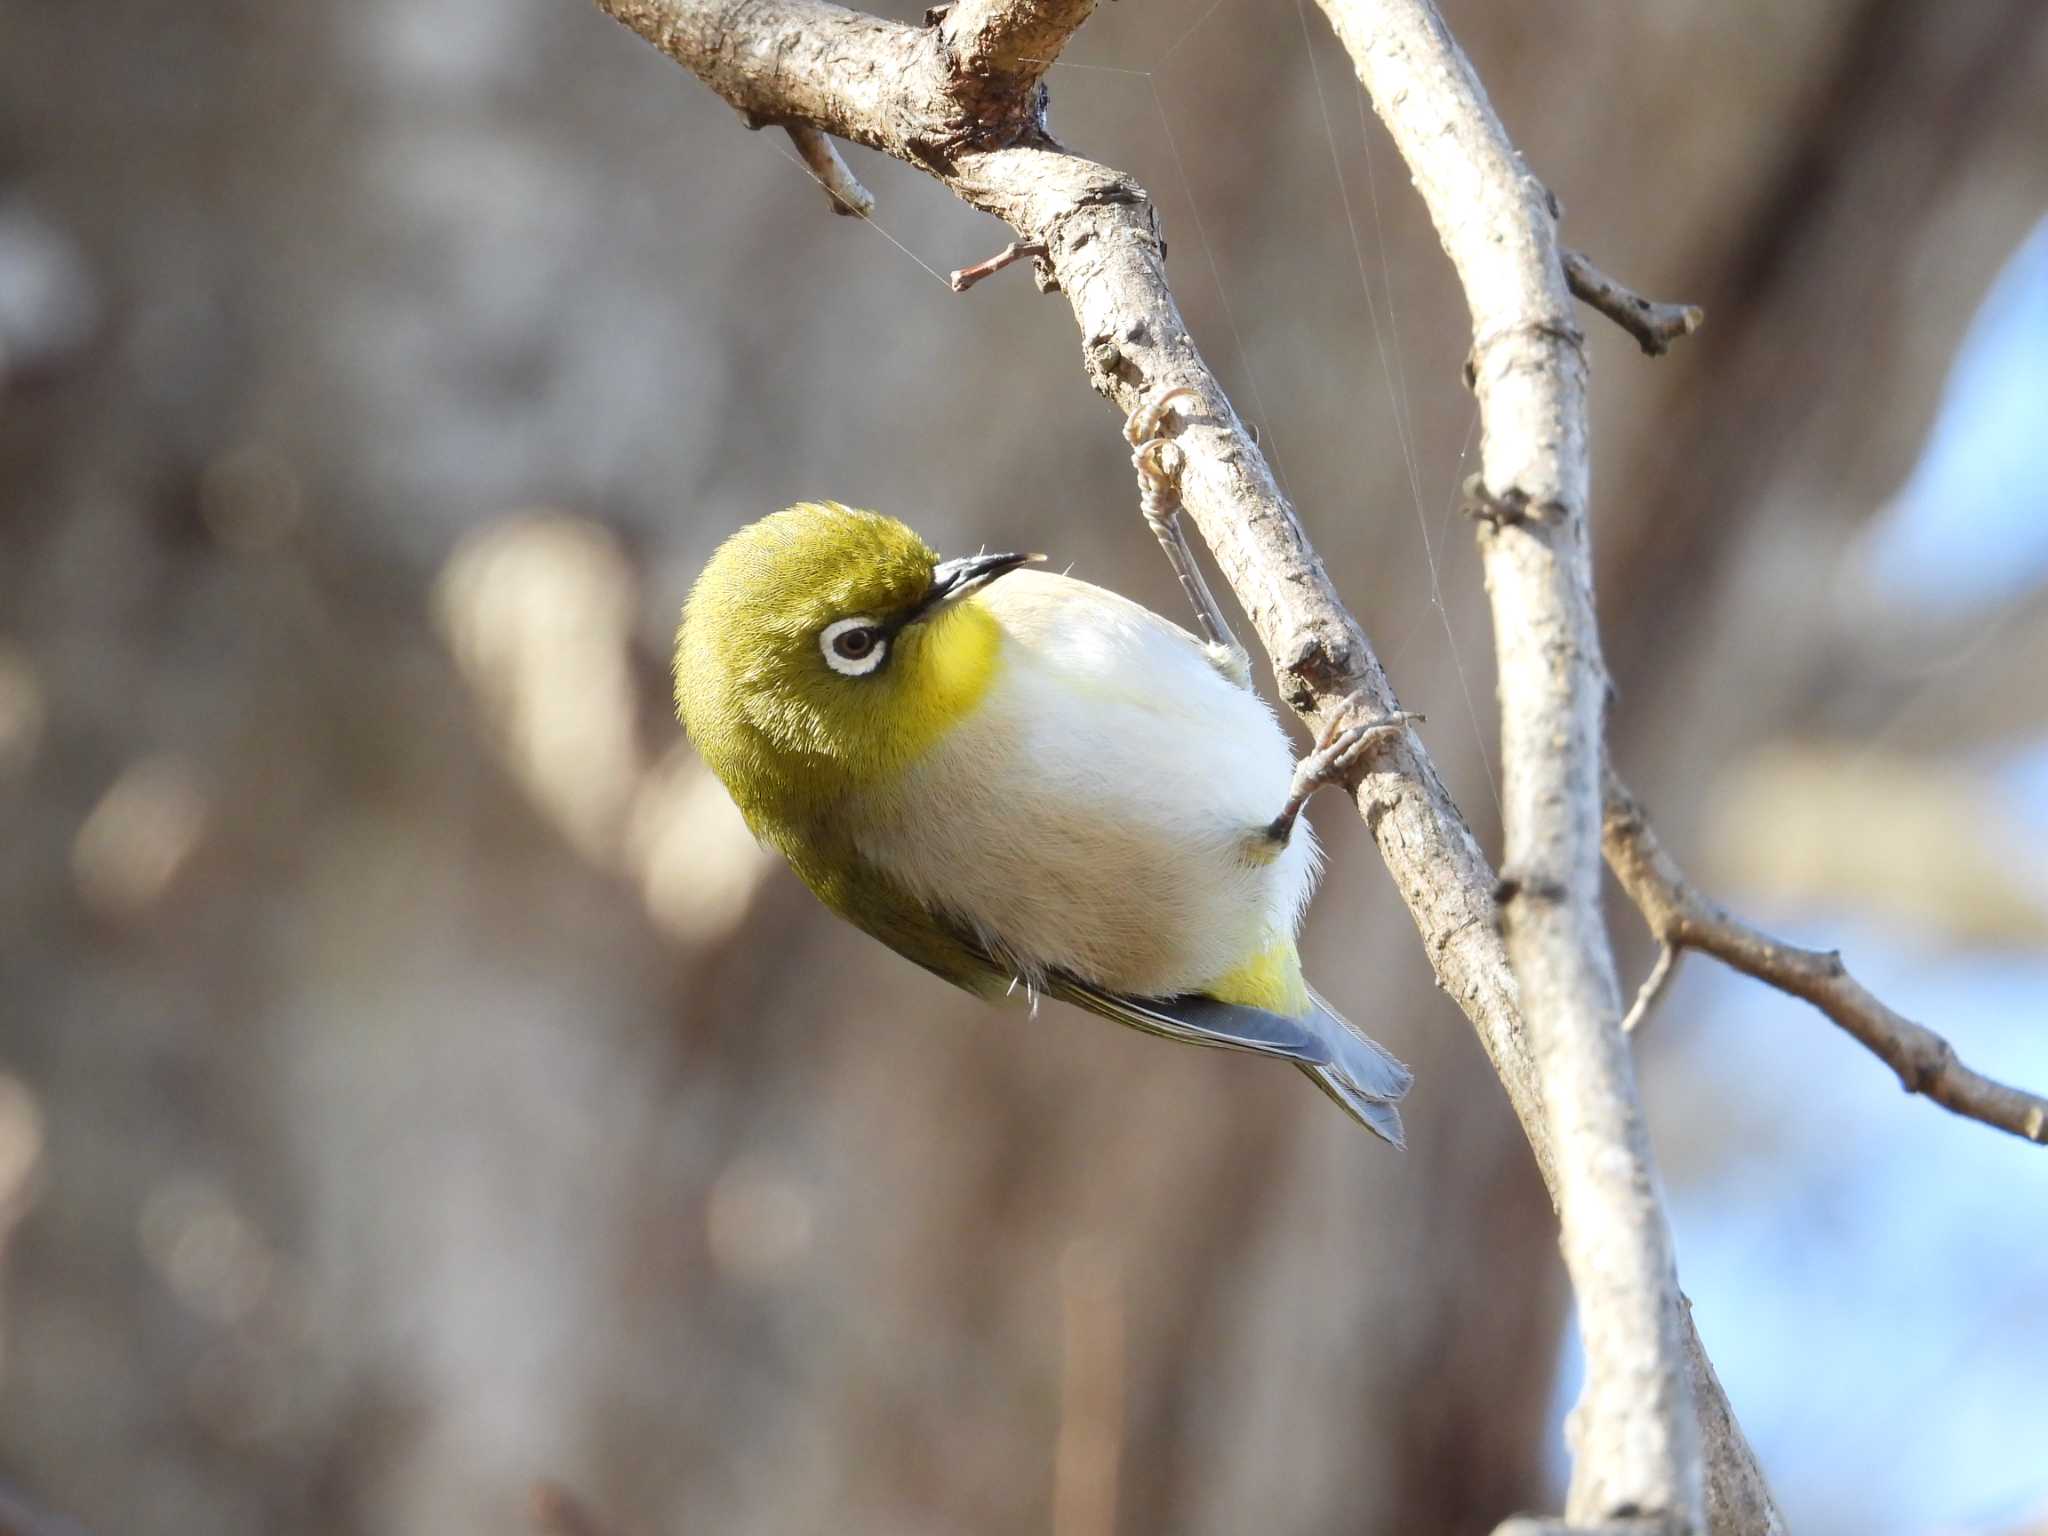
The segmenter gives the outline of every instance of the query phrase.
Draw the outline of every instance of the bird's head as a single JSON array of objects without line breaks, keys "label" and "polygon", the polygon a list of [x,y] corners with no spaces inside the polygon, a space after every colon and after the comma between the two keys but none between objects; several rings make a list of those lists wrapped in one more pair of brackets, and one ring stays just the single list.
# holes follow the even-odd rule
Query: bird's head
[{"label": "bird's head", "polygon": [[831,503],[802,503],[737,531],[714,555],[691,592],[678,636],[674,672],[678,712],[701,753],[751,818],[792,814],[898,772],[980,702],[996,669],[999,631],[993,614],[963,599],[1033,557],[1014,553],[942,560],[913,530],[892,518]]}]

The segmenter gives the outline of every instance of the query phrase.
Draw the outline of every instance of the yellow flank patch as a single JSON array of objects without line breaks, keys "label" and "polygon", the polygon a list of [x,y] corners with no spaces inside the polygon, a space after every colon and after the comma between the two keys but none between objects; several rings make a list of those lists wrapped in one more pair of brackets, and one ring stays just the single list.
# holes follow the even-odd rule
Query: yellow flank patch
[{"label": "yellow flank patch", "polygon": [[914,625],[904,632],[906,654],[896,658],[897,695],[889,701],[886,725],[890,754],[905,765],[928,749],[981,705],[999,669],[1002,634],[997,618],[973,597],[955,604],[924,624]]},{"label": "yellow flank patch", "polygon": [[1312,1005],[1301,968],[1298,950],[1292,938],[1284,937],[1275,940],[1206,988],[1207,994],[1222,1002],[1258,1008],[1290,1017],[1302,1017],[1311,1010]]}]

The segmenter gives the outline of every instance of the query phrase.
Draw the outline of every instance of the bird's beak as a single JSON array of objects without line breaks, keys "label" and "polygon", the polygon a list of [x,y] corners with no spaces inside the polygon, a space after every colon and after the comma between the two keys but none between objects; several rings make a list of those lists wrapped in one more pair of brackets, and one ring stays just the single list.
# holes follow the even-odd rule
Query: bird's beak
[{"label": "bird's beak", "polygon": [[943,561],[934,568],[931,585],[912,616],[913,620],[929,617],[942,608],[981,589],[1001,576],[1027,563],[1041,562],[1046,558],[1041,554],[1004,553],[979,555]]}]

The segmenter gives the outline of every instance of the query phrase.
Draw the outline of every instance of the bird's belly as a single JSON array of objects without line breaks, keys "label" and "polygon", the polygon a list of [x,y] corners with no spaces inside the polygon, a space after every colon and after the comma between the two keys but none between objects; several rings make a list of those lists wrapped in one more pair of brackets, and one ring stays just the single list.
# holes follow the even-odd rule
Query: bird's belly
[{"label": "bird's belly", "polygon": [[1153,997],[1200,991],[1293,930],[1313,881],[1315,852],[1305,825],[1278,851],[1262,835],[1288,794],[1292,757],[1285,737],[1263,702],[1224,679],[1187,638],[1167,631],[1172,643],[1149,648],[1139,666],[1086,675],[1013,646],[984,705],[913,767],[862,842],[864,853],[925,902],[962,920],[1027,980],[1059,968],[1112,991]]}]

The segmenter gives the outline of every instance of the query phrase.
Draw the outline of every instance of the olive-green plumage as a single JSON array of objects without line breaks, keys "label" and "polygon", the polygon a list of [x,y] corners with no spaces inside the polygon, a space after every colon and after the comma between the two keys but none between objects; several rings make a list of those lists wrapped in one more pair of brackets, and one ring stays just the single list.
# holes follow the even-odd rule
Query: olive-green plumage
[{"label": "olive-green plumage", "polygon": [[723,544],[693,589],[678,636],[675,670],[680,716],[700,754],[727,787],[755,834],[777,850],[826,906],[914,961],[969,991],[1000,991],[1010,979],[861,855],[844,809],[850,796],[886,782],[957,715],[975,706],[986,686],[995,641],[957,631],[975,628],[979,615],[957,610],[900,631],[891,665],[873,677],[850,679],[829,668],[814,637],[833,621],[864,614],[886,623],[912,611],[928,592],[939,556],[899,521],[829,503],[804,503],[750,525]]},{"label": "olive-green plumage", "polygon": [[900,521],[830,503],[802,503],[740,530],[718,550],[691,592],[676,644],[675,691],[685,728],[750,825],[833,911],[950,982],[987,997],[1024,985],[1157,1035],[1278,1055],[1298,1064],[1362,1122],[1396,1144],[1408,1071],[1326,1005],[1304,982],[1293,935],[1315,875],[1312,837],[1272,831],[1293,772],[1286,739],[1231,660],[1139,606],[1081,581],[1017,569],[1035,556],[997,555],[945,561]]}]

